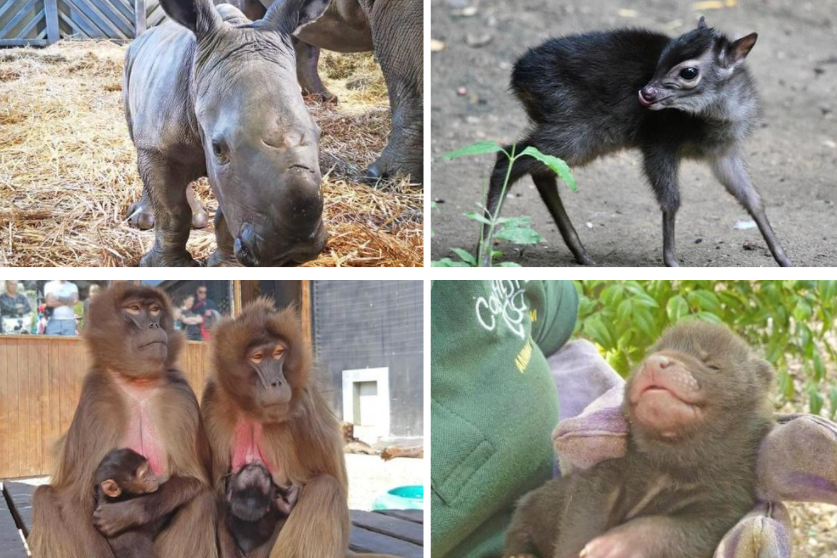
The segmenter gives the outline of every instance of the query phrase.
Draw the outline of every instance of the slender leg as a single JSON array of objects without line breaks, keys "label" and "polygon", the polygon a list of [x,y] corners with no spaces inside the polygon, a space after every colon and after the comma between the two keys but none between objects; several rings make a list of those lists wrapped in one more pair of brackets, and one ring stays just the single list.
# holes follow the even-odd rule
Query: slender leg
[{"label": "slender leg", "polygon": [[677,175],[679,167],[679,160],[674,152],[664,151],[657,148],[643,149],[644,161],[644,169],[653,189],[661,208],[663,216],[663,253],[666,266],[673,267],[678,267],[675,246],[675,217],[680,205],[680,199]]},{"label": "slender leg", "polygon": [[167,160],[157,152],[138,151],[138,167],[146,190],[150,196],[155,216],[155,241],[151,251],[144,255],[140,263],[141,266],[198,266],[186,249],[191,226],[191,212],[186,193],[189,183],[193,177],[191,172],[181,165]]},{"label": "slender leg", "polygon": [[[493,170],[488,189],[484,217],[489,220],[493,217],[499,217],[503,202],[503,187],[507,174],[509,176],[505,194],[510,191],[514,183],[524,176],[538,169],[540,163],[529,157],[518,159],[513,166],[510,173],[508,173],[509,161],[504,153],[499,153]],[[490,225],[483,224],[481,240],[486,243],[489,248],[483,256],[480,266],[486,267],[490,265],[491,256],[490,251],[491,241],[488,237],[490,232]],[[516,154],[522,151],[529,144],[525,142],[520,142],[515,149]],[[503,147],[507,152],[511,153],[511,146]],[[479,243],[477,252],[479,254]]]},{"label": "slender leg", "polygon": [[532,173],[533,180],[542,198],[558,227],[562,237],[578,263],[584,265],[595,265],[594,261],[589,257],[578,236],[566,212],[560,197],[557,181],[554,173]]},{"label": "slender leg", "polygon": [[767,218],[761,197],[751,182],[748,172],[739,153],[735,152],[730,152],[711,161],[711,167],[715,176],[749,213],[756,223],[774,258],[781,267],[788,267],[792,265],[786,255]]},{"label": "slender leg", "polygon": [[293,43],[296,53],[297,75],[298,80],[304,95],[312,95],[318,97],[322,102],[331,103],[338,103],[338,97],[329,91],[322,82],[318,72],[318,62],[320,54],[320,48],[316,46],[306,43],[294,37]]}]

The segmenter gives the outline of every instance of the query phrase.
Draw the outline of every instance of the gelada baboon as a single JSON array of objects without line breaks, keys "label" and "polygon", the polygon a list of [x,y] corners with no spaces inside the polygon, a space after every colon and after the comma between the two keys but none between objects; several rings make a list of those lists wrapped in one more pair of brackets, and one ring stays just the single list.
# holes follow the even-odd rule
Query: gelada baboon
[{"label": "gelada baboon", "polygon": [[[214,522],[214,498],[209,481],[210,455],[195,395],[174,365],[183,341],[174,328],[169,300],[161,290],[120,282],[97,296],[89,306],[88,325],[83,335],[94,361],[84,380],[80,400],[69,429],[57,447],[56,466],[50,485],[37,488],[33,503],[33,527],[29,542],[34,558],[97,558],[114,556],[106,539],[129,528],[145,525],[174,512],[170,522],[155,540],[154,551],[157,558],[217,557]],[[145,457],[161,482],[156,492],[119,503],[102,502],[94,509],[93,485],[95,470],[109,450],[129,447]]]},{"label": "gelada baboon", "polygon": [[242,557],[249,557],[253,551],[264,544],[280,532],[298,497],[299,487],[294,484],[284,489],[276,486],[270,473],[264,465],[258,462],[253,462],[227,477],[225,494],[226,526],[240,552]]},{"label": "gelada baboon", "polygon": [[[94,500],[97,507],[102,501],[119,502],[154,492],[159,488],[159,480],[152,470],[147,459],[131,449],[125,448],[110,451],[101,461],[94,474]],[[107,538],[115,558],[153,558],[154,539],[169,518],[164,516],[151,523],[127,530]]]},{"label": "gelada baboon", "polygon": [[[214,330],[212,353],[213,369],[203,395],[202,411],[213,455],[212,475],[221,516],[228,512],[224,504],[225,477],[252,463],[259,462],[268,469],[277,485],[299,484],[301,489],[296,505],[277,537],[253,551],[249,556],[279,558],[332,558],[345,556],[348,547],[349,521],[347,498],[347,479],[339,426],[328,405],[310,378],[311,347],[303,340],[299,318],[293,310],[277,311],[268,299],[260,299],[248,305],[237,319],[223,319]],[[225,557],[235,556],[236,548],[223,519],[218,517],[220,552]]]},{"label": "gelada baboon", "polygon": [[520,499],[506,538],[505,556],[530,556],[536,550],[539,556],[554,558],[711,558],[722,537],[755,505],[755,463],[759,444],[774,423],[768,397],[773,373],[768,363],[754,356],[747,344],[723,326],[688,321],[670,328],[628,380],[622,410],[631,427],[626,455],[549,482]]}]

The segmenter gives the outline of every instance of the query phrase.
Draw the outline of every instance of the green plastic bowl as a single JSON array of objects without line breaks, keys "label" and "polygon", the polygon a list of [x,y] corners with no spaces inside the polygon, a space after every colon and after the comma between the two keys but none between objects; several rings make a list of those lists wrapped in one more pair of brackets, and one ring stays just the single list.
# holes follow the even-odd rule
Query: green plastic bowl
[{"label": "green plastic bowl", "polygon": [[373,510],[401,509],[412,510],[424,510],[424,490],[422,485],[409,485],[407,486],[400,486],[392,489],[377,498],[373,505]]}]

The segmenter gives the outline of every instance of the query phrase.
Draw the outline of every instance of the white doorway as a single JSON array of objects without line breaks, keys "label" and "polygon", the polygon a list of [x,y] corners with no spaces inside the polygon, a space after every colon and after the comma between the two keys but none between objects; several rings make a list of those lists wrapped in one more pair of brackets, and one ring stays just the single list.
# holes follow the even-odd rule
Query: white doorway
[{"label": "white doorway", "polygon": [[343,420],[354,424],[354,436],[370,445],[376,443],[379,439],[388,437],[390,432],[389,368],[370,368],[372,369],[344,370],[342,374]]}]

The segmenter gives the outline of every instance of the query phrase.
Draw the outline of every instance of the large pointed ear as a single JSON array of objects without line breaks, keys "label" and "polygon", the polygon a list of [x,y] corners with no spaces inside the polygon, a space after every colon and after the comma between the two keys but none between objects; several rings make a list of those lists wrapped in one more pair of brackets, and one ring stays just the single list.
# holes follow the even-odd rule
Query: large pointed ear
[{"label": "large pointed ear", "polygon": [[198,38],[214,30],[222,25],[222,20],[215,8],[211,0],[160,0],[160,4],[166,14],[172,19],[178,23],[191,30]]},{"label": "large pointed ear", "polygon": [[699,30],[701,28],[706,28],[707,26],[704,16],[701,16],[699,20],[698,26]]},{"label": "large pointed ear", "polygon": [[277,0],[269,9],[263,19],[258,22],[261,27],[269,28],[288,35],[295,33],[298,29],[320,18],[331,3],[331,0]]},{"label": "large pointed ear", "polygon": [[743,61],[752,49],[756,42],[757,38],[757,33],[752,33],[733,42],[734,43],[729,44],[724,54],[724,65],[729,68],[736,66]]}]

